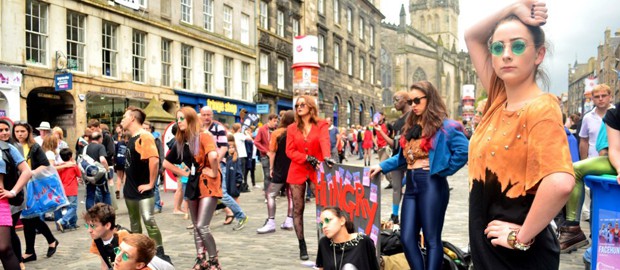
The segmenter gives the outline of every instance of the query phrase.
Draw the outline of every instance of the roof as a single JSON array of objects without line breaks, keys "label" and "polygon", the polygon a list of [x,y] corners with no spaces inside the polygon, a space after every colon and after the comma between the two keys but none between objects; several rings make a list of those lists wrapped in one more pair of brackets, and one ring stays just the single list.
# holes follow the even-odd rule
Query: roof
[{"label": "roof", "polygon": [[154,97],[153,97],[147,106],[144,110],[144,111],[146,115],[146,119],[152,122],[170,122],[175,120],[175,117],[163,109],[159,101]]}]

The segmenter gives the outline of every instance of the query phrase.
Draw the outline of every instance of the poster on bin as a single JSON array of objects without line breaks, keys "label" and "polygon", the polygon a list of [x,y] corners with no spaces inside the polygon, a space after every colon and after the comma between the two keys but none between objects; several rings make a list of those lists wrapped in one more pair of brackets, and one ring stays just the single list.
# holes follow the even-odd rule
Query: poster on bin
[{"label": "poster on bin", "polygon": [[620,270],[620,225],[619,227],[620,219],[620,212],[607,210],[603,209],[599,209],[599,226],[597,235],[598,237],[597,256],[596,269],[609,270]]},{"label": "poster on bin", "polygon": [[[380,232],[380,201],[380,177],[369,178],[369,167],[352,166],[340,164],[335,164],[330,168],[324,164],[320,164],[316,189],[316,220],[317,224],[320,222],[320,215],[323,208],[331,206],[336,206],[346,213],[353,222],[355,231],[364,233],[373,240],[377,249],[379,243],[378,239]],[[323,236],[322,231],[317,226],[319,239]]]}]

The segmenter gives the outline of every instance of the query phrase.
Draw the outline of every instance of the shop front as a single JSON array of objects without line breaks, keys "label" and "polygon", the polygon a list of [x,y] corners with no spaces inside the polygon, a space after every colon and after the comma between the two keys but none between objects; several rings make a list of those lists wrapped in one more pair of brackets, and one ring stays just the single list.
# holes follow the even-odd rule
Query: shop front
[{"label": "shop front", "polygon": [[185,91],[176,90],[174,91],[177,95],[181,106],[189,106],[194,108],[199,113],[200,108],[207,105],[213,110],[214,116],[214,120],[224,124],[228,124],[230,126],[234,123],[240,122],[239,115],[240,110],[244,109],[251,114],[256,114],[256,105],[249,102],[203,94],[187,92]]},{"label": "shop front", "polygon": [[293,106],[292,105],[292,100],[283,98],[279,98],[277,102],[277,113],[284,110],[292,110]]},{"label": "shop front", "polygon": [[20,90],[22,82],[22,76],[21,72],[22,68],[4,65],[0,65],[0,117],[8,117],[14,121],[20,119]]}]

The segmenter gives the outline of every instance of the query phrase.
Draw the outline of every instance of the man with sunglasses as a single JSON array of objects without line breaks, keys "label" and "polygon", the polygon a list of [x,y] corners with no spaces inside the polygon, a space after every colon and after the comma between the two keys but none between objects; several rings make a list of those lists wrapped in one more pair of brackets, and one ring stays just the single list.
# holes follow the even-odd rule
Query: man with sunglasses
[{"label": "man with sunglasses", "polygon": [[[136,252],[134,245],[134,249],[128,248],[127,245],[123,245],[124,240],[131,235],[129,231],[119,225],[115,224],[115,211],[113,207],[109,205],[101,203],[97,203],[82,215],[83,217],[87,231],[93,240],[90,248],[90,252],[101,257],[101,270],[107,270],[114,269],[115,262],[119,266],[126,266],[133,265],[135,268],[119,268],[122,269],[136,269],[135,266],[139,263],[148,262],[148,269],[159,270],[170,270],[175,268],[172,265],[158,257],[154,256],[156,252],[154,241],[150,240],[152,244],[152,251],[146,253],[153,254],[148,258],[141,259],[134,255],[142,252]],[[119,261],[117,261],[117,255],[121,255]],[[149,239],[147,236],[141,235],[145,238]],[[135,259],[130,261],[133,257]]]}]

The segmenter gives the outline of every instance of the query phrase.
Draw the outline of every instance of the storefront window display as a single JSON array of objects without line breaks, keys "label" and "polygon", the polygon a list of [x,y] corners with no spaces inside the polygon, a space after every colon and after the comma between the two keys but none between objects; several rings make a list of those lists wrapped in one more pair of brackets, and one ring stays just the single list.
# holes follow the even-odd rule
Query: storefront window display
[{"label": "storefront window display", "polygon": [[100,95],[92,95],[87,98],[87,104],[86,108],[87,114],[87,119],[96,119],[103,123],[108,125],[112,129],[116,123],[119,123],[125,111],[128,106],[134,106],[140,108],[144,108],[148,105],[148,101],[131,99],[119,97],[115,97]]}]

